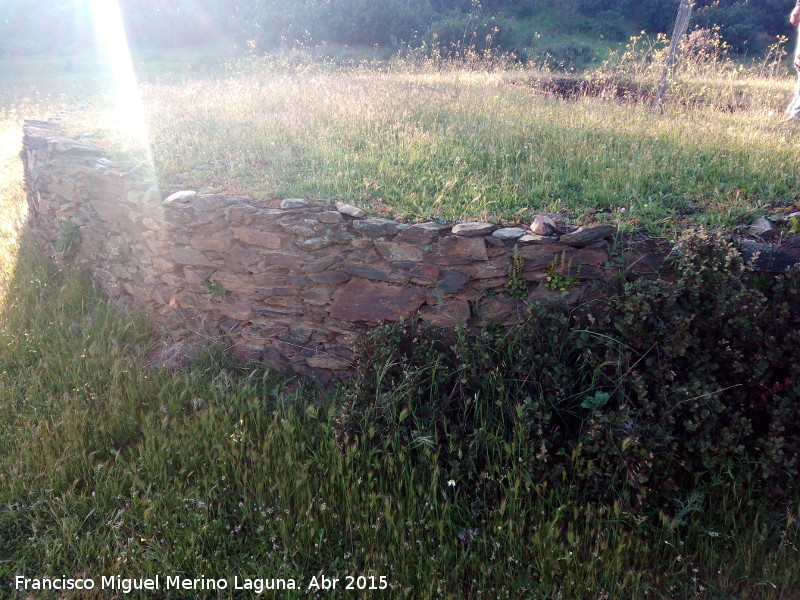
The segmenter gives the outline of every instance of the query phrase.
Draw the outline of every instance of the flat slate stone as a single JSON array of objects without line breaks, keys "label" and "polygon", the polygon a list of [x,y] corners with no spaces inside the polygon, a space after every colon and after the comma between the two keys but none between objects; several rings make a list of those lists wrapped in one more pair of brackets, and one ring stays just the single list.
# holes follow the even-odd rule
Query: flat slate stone
[{"label": "flat slate stone", "polygon": [[284,199],[281,203],[281,209],[289,209],[304,208],[310,206],[311,204],[310,202],[304,199],[296,198],[291,198],[289,199]]},{"label": "flat slate stone", "polygon": [[330,229],[318,220],[313,218],[297,218],[297,214],[290,214],[279,219],[277,223],[280,228],[296,237],[310,238],[317,237],[325,237],[328,233]]},{"label": "flat slate stone", "polygon": [[399,233],[395,239],[397,242],[426,245],[431,243],[441,235],[451,228],[450,226],[433,222],[425,222],[412,225]]},{"label": "flat slate stone", "polygon": [[480,305],[477,313],[485,324],[492,323],[501,323],[515,311],[519,308],[519,303],[515,300],[503,294],[500,294],[484,300]]},{"label": "flat slate stone", "polygon": [[337,210],[341,213],[352,217],[357,219],[364,218],[367,214],[361,209],[345,203],[341,202],[336,202],[335,206]]},{"label": "flat slate stone", "polygon": [[363,220],[353,222],[353,227],[362,234],[372,237],[392,236],[399,232],[403,227],[394,220],[370,217]]},{"label": "flat slate stone", "polygon": [[615,234],[617,229],[614,225],[608,224],[599,224],[595,225],[590,225],[581,227],[574,232],[563,235],[559,238],[559,242],[565,244],[575,247],[584,247],[596,241],[607,238]]},{"label": "flat slate stone", "polygon": [[469,279],[469,276],[459,271],[453,270],[447,270],[442,273],[437,287],[441,293],[448,294],[455,294],[460,290]]},{"label": "flat slate stone", "polygon": [[244,204],[231,205],[225,209],[225,218],[230,224],[246,225],[255,222],[261,223],[274,222],[285,215],[284,211],[277,209],[266,209]]},{"label": "flat slate stone", "polygon": [[341,213],[334,211],[326,211],[318,214],[317,217],[320,222],[328,224],[335,224],[343,222],[343,218]]},{"label": "flat slate stone", "polygon": [[304,273],[318,273],[326,270],[340,262],[338,257],[334,257],[326,256],[314,262],[304,263],[303,267]]},{"label": "flat slate stone", "polygon": [[179,191],[172,194],[162,201],[165,203],[186,203],[190,201],[193,197],[197,196],[197,191]]},{"label": "flat slate stone", "polygon": [[339,370],[346,370],[354,367],[355,366],[353,362],[344,358],[337,357],[331,354],[321,353],[308,358],[306,361],[309,366],[316,369]]},{"label": "flat slate stone", "polygon": [[253,308],[250,302],[244,301],[237,301],[235,302],[224,302],[220,305],[219,310],[221,314],[237,321],[245,321],[253,314]]},{"label": "flat slate stone", "polygon": [[518,239],[518,242],[526,244],[537,245],[548,245],[552,244],[556,241],[556,237],[552,235],[541,235],[537,234],[527,233]]},{"label": "flat slate stone", "polygon": [[781,273],[794,266],[800,262],[800,248],[790,246],[786,246],[779,248],[763,244],[749,244],[740,248],[743,256],[746,260],[753,261],[753,268],[758,272]]},{"label": "flat slate stone", "polygon": [[350,244],[353,240],[357,239],[355,235],[349,231],[345,229],[334,229],[330,234],[330,239],[339,244]]},{"label": "flat slate stone", "polygon": [[358,321],[374,322],[389,321],[399,321],[411,317],[422,305],[425,299],[425,293],[415,286],[398,286],[385,283],[378,283],[361,280],[351,280],[337,295],[334,301],[326,310],[334,317],[353,322]]},{"label": "flat slate stone", "polygon": [[174,262],[182,265],[197,266],[215,266],[215,264],[206,257],[204,253],[196,249],[188,247],[177,247],[170,250],[170,254]]},{"label": "flat slate stone", "polygon": [[434,248],[434,261],[440,264],[446,265],[459,264],[469,264],[476,260],[488,260],[488,256],[485,241],[482,237],[477,238],[473,237],[451,236],[447,236],[439,240]]},{"label": "flat slate stone", "polygon": [[91,205],[99,216],[106,222],[113,223],[127,217],[128,211],[127,206],[110,197],[107,202],[105,199],[95,198],[91,201]]},{"label": "flat slate stone", "polygon": [[429,285],[438,281],[440,274],[440,270],[438,266],[434,265],[424,264],[425,265],[420,265],[413,268],[409,271],[410,280],[414,283],[425,285]]},{"label": "flat slate stone", "polygon": [[257,289],[257,285],[251,278],[244,275],[239,275],[234,273],[222,271],[217,271],[212,278],[214,282],[222,286],[225,290],[241,294],[251,294],[255,293]]},{"label": "flat slate stone", "polygon": [[403,261],[408,262],[418,263],[423,261],[425,253],[422,249],[414,245],[385,241],[375,241],[375,247],[380,255],[386,260],[390,262],[399,262]]},{"label": "flat slate stone", "polygon": [[388,270],[369,265],[370,264],[346,263],[342,267],[347,274],[359,277],[376,280],[404,284],[408,282],[409,278],[408,274],[401,271]]},{"label": "flat slate stone", "polygon": [[463,299],[453,299],[434,306],[423,306],[419,312],[419,317],[437,327],[449,328],[453,328],[460,324],[465,324],[470,319],[471,313],[469,302]]},{"label": "flat slate stone", "polygon": [[487,262],[479,262],[466,268],[473,279],[477,280],[497,278],[507,278],[508,276],[510,261],[507,256],[505,259],[497,259]]},{"label": "flat slate stone", "polygon": [[249,245],[270,250],[286,249],[290,248],[291,238],[288,236],[258,229],[253,227],[233,227],[232,229],[234,238],[243,242]]},{"label": "flat slate stone", "polygon": [[264,267],[279,267],[291,269],[296,269],[300,266],[301,262],[299,257],[293,254],[277,252],[263,252],[259,254],[260,261]]},{"label": "flat slate stone", "polygon": [[527,233],[524,229],[516,227],[509,227],[507,228],[502,228],[497,230],[492,233],[492,237],[497,239],[504,240],[510,240],[519,239]]},{"label": "flat slate stone", "polygon": [[226,196],[214,194],[205,194],[194,197],[191,204],[202,214],[209,214],[210,219],[216,220],[220,217],[210,215],[214,211],[223,211],[233,206],[238,202],[234,199]]},{"label": "flat slate stone", "polygon": [[784,240],[784,245],[790,247],[800,247],[800,235],[792,235]]},{"label": "flat slate stone", "polygon": [[313,251],[321,249],[332,245],[334,241],[326,237],[319,237],[317,238],[313,238],[296,242],[297,245],[303,249],[309,251]]},{"label": "flat slate stone", "polygon": [[459,223],[452,227],[452,234],[464,237],[476,237],[490,234],[496,228],[494,224],[483,222],[469,222],[465,223]]},{"label": "flat slate stone", "polygon": [[309,273],[308,278],[317,283],[328,284],[337,284],[345,282],[351,279],[349,275],[341,271],[335,270],[325,271],[319,273]]},{"label": "flat slate stone", "polygon": [[232,238],[229,236],[212,236],[210,237],[198,237],[191,240],[191,245],[192,247],[202,251],[211,251],[223,253],[227,252],[230,250],[232,243]]}]

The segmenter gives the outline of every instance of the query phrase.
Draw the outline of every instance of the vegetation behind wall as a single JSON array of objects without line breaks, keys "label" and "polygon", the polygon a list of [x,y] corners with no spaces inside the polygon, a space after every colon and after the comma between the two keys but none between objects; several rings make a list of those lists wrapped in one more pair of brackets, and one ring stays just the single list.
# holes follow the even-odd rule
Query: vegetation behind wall
[{"label": "vegetation behind wall", "polygon": [[[261,50],[291,47],[295,45],[378,46],[391,52],[403,46],[489,47],[525,58],[552,56],[555,64],[564,61],[583,67],[600,57],[598,50],[626,39],[629,35],[645,30],[653,34],[670,32],[676,14],[677,0],[654,0],[647,2],[624,0],[505,0],[384,0],[376,3],[369,0],[245,0],[235,3],[219,0],[162,2],[155,0],[121,0],[120,5],[130,41],[142,48],[159,49],[201,44],[218,37],[232,38],[243,45],[248,41]],[[46,52],[81,51],[91,45],[93,23],[89,3],[76,0],[5,0],[0,7],[0,57]],[[791,29],[785,21],[789,7],[780,0],[749,2],[742,0],[698,1],[695,22],[700,27],[720,26],[723,37],[736,52],[756,54],[764,50],[775,35],[790,35]]]}]

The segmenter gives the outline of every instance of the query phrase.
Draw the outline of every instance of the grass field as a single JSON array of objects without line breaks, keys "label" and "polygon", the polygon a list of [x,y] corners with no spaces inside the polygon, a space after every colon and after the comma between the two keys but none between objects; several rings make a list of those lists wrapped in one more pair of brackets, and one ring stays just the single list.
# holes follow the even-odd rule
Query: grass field
[{"label": "grass field", "polygon": [[[334,432],[345,389],[319,390],[272,373],[241,371],[215,349],[182,374],[146,368],[143,356],[158,340],[137,315],[122,315],[69,267],[57,266],[34,245],[26,225],[19,150],[22,119],[60,115],[72,133],[103,130],[113,150],[124,155],[107,100],[74,71],[40,96],[18,64],[19,85],[0,111],[0,299],[0,598],[255,597],[249,592],[130,594],[107,592],[45,594],[10,591],[13,576],[134,577],[168,576],[230,578],[295,578],[302,589],[263,597],[507,598],[572,599],[659,598],[790,599],[800,595],[798,503],[776,508],[740,487],[715,504],[688,490],[662,512],[646,514],[619,502],[587,502],[568,487],[549,492],[516,463],[492,465],[486,476],[497,481],[502,501],[484,504],[430,453],[417,452],[415,462],[388,437],[382,444],[341,444]],[[165,185],[254,194],[341,196],[375,210],[403,211],[411,216],[521,220],[538,211],[567,212],[667,234],[688,222],[730,227],[766,209],[795,202],[798,160],[792,145],[796,131],[780,122],[779,111],[792,82],[756,81],[748,89],[759,103],[740,112],[669,107],[663,114],[589,98],[566,103],[505,83],[528,78],[527,72],[413,71],[330,73],[314,69],[301,76],[239,68],[230,75],[168,78],[155,63],[152,71],[171,83],[151,80],[142,87],[156,167]],[[377,587],[385,576],[386,591],[305,591],[310,580],[322,576],[372,576]]]},{"label": "grass field", "polygon": [[[208,49],[139,61],[142,102],[152,154],[162,187],[265,196],[343,197],[373,211],[419,219],[429,217],[522,222],[539,212],[566,214],[577,220],[617,221],[622,227],[667,236],[691,224],[731,229],[796,201],[800,160],[792,146],[797,127],[783,123],[782,109],[792,92],[792,77],[755,78],[752,73],[719,68],[716,74],[685,76],[664,111],[653,113],[647,102],[620,103],[588,96],[567,102],[537,92],[526,82],[543,74],[522,70],[443,69],[396,60],[378,70],[329,68],[301,57],[272,61],[231,60],[227,71],[213,66]],[[127,116],[118,114],[107,91],[110,81],[106,68],[91,62],[48,62],[1,66],[12,83],[5,90],[6,103],[55,101],[64,105],[57,113],[72,134],[98,133],[118,156],[130,157],[130,145],[118,126]],[[45,73],[55,73],[37,96],[36,82]]]},{"label": "grass field", "polygon": [[[713,506],[687,495],[665,522],[616,504],[587,503],[565,491],[545,492],[520,468],[497,464],[488,475],[501,481],[502,502],[485,508],[445,470],[435,466],[435,456],[411,464],[388,439],[385,446],[342,449],[333,433],[338,394],[323,397],[310,388],[289,389],[287,379],[275,375],[243,373],[212,356],[179,375],[144,368],[143,355],[153,339],[144,325],[120,315],[74,272],[55,267],[25,241],[5,300],[0,337],[0,597],[27,598],[32,595],[8,591],[14,575],[86,577],[139,577],[169,576],[230,578],[287,578],[296,579],[304,589],[315,576],[373,576],[377,586],[384,576],[390,588],[368,594],[391,598],[760,598],[789,599],[799,590],[797,511],[772,513],[746,492]],[[304,591],[265,597],[362,597],[360,592],[313,593]],[[33,597],[101,598],[124,597],[107,591]],[[196,597],[251,598],[252,594],[228,590]],[[185,591],[160,593],[161,598],[186,598]]]},{"label": "grass field", "polygon": [[[746,73],[720,75],[715,79],[686,79],[678,98],[694,104],[692,108],[669,102],[663,112],[653,114],[646,102],[620,103],[589,97],[567,102],[535,92],[526,82],[542,74],[520,70],[491,71],[413,68],[398,61],[379,72],[365,69],[333,70],[306,63],[288,75],[273,62],[267,65],[239,63],[225,76],[200,77],[164,84],[152,79],[142,86],[142,98],[155,165],[163,187],[241,194],[346,198],[372,210],[416,218],[483,219],[520,222],[539,212],[566,213],[579,220],[617,220],[622,227],[669,235],[689,224],[731,228],[796,201],[800,160],[792,147],[796,128],[783,122],[782,109],[791,93],[792,78],[754,79]],[[101,98],[82,110],[66,113],[63,120],[73,134],[100,131],[113,149],[129,150],[117,141],[120,118]]]}]

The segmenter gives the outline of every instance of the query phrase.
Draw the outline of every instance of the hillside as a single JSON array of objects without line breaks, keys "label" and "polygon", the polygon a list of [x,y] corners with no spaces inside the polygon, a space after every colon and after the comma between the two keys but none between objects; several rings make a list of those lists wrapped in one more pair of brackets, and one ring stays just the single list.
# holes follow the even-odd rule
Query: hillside
[{"label": "hillside", "polygon": [[[503,52],[557,69],[580,69],[596,63],[614,46],[643,31],[653,36],[671,31],[678,0],[653,0],[645,3],[628,0],[454,0],[383,0],[379,3],[364,0],[248,0],[234,4],[221,0],[210,0],[201,4],[185,0],[165,4],[154,0],[121,0],[120,5],[129,39],[135,47],[153,50],[203,45],[225,39],[239,46],[271,51],[299,46],[319,48],[330,55],[342,58],[387,57],[399,50],[458,52],[469,46]],[[5,0],[0,6],[0,58],[84,51],[95,27],[89,9],[92,3],[82,0]],[[694,26],[707,29],[718,27],[724,40],[736,54],[758,56],[779,36],[790,37],[793,33],[785,18],[791,6],[783,0],[698,0],[693,20]]]}]

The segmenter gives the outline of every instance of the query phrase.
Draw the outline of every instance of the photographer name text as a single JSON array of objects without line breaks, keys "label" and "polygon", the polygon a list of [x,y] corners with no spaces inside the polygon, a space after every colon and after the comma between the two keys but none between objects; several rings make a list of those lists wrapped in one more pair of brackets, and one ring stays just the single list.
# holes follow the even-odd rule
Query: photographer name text
[{"label": "photographer name text", "polygon": [[331,576],[319,574],[312,577],[306,582],[298,578],[254,578],[235,576],[231,578],[189,578],[181,576],[167,576],[157,575],[145,578],[128,578],[116,575],[108,576],[79,578],[61,577],[29,577],[18,575],[14,577],[14,585],[17,591],[34,591],[53,590],[57,591],[111,590],[127,594],[136,591],[180,590],[193,591],[248,590],[258,594],[268,590],[352,590],[357,591],[372,590],[376,591],[388,589],[389,585],[386,576],[358,575]]}]

